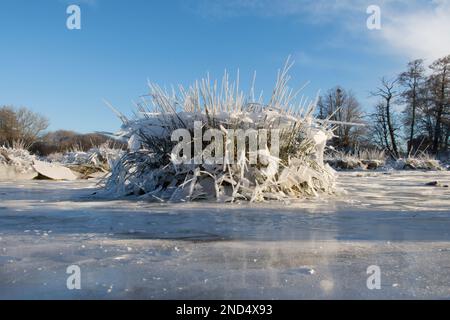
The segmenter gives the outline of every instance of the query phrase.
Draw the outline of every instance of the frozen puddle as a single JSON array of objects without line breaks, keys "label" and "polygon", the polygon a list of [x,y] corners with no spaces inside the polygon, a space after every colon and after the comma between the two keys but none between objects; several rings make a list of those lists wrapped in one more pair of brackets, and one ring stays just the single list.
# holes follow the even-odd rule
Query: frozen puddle
[{"label": "frozen puddle", "polygon": [[[450,172],[425,173],[421,172],[359,173],[340,173],[339,186],[347,191],[333,198],[306,200],[292,204],[230,205],[207,203],[181,204],[154,204],[130,201],[102,201],[91,197],[98,187],[91,181],[52,182],[46,181],[0,182],[0,299],[24,298],[29,299],[72,298],[119,299],[142,298],[175,299],[239,299],[428,298],[450,298],[450,188],[426,186],[429,182],[438,181],[445,185],[450,184]],[[75,264],[81,268],[81,290],[68,290],[66,268]],[[368,290],[366,283],[368,276],[365,271],[373,264],[381,268],[381,290]]]}]

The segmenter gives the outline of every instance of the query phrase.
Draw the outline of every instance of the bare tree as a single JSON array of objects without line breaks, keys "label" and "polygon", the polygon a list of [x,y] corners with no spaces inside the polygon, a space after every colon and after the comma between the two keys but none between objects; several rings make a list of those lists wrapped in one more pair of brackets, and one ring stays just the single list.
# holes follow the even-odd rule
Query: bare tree
[{"label": "bare tree", "polygon": [[399,157],[399,151],[396,136],[396,131],[399,129],[395,127],[392,106],[395,99],[398,95],[395,89],[398,79],[392,80],[387,80],[386,78],[382,78],[381,82],[381,86],[376,91],[371,93],[374,97],[382,98],[382,105],[384,109],[384,113],[386,118],[386,124],[388,131],[390,139],[390,144],[388,147],[394,157],[397,158]]},{"label": "bare tree", "polygon": [[408,156],[413,150],[416,125],[416,120],[417,112],[424,99],[425,67],[424,69],[423,60],[419,59],[408,63],[407,70],[399,75],[399,84],[405,88],[401,94],[401,95],[406,105],[404,121],[404,124],[410,126],[409,133],[409,139],[407,149]]},{"label": "bare tree", "polygon": [[19,125],[17,119],[15,111],[12,107],[5,106],[0,108],[0,145],[10,145],[14,141],[18,140],[19,134],[18,129]]},{"label": "bare tree", "polygon": [[[334,121],[352,123],[363,123],[364,116],[359,102],[351,91],[347,91],[341,87],[337,86],[329,91],[318,100],[318,118],[327,119]],[[338,126],[335,132],[337,136],[333,142],[334,146],[347,151],[354,150],[364,134],[365,128],[360,126]]]},{"label": "bare tree", "polygon": [[16,141],[21,141],[27,146],[31,146],[48,127],[49,123],[46,118],[26,108],[21,108],[17,109],[9,106],[0,107],[0,143],[3,144],[11,145]]},{"label": "bare tree", "polygon": [[375,112],[369,116],[370,122],[371,123],[369,132],[371,139],[379,148],[384,149],[390,151],[389,134],[386,117],[386,110],[383,103],[378,103],[375,108]]},{"label": "bare tree", "polygon": [[435,118],[435,124],[433,142],[433,153],[438,154],[442,145],[448,146],[448,124],[446,124],[448,115],[450,111],[450,55],[437,60],[429,67],[433,72],[428,81],[431,98],[434,106],[433,110]]}]

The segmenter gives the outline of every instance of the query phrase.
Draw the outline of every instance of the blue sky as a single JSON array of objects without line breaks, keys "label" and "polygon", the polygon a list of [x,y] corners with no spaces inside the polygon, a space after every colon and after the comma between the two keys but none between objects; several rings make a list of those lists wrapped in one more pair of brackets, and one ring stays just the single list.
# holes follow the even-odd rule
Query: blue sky
[{"label": "blue sky", "polygon": [[[0,105],[26,106],[48,117],[51,122],[51,130],[64,128],[81,132],[102,131],[116,131],[121,123],[101,100],[106,99],[125,114],[131,114],[133,107],[132,101],[147,92],[147,80],[166,86],[181,84],[188,85],[208,72],[214,77],[221,77],[225,69],[234,74],[239,67],[242,83],[250,83],[254,71],[257,72],[257,88],[269,94],[275,79],[277,70],[290,54],[296,62],[291,74],[293,87],[301,86],[305,81],[312,81],[303,94],[313,98],[319,89],[323,91],[338,84],[353,90],[366,109],[374,102],[367,98],[381,76],[395,76],[411,58],[426,58],[428,62],[450,52],[450,5],[448,0],[386,0],[382,1],[350,0],[240,0],[160,0],[86,0],[82,1],[50,0],[2,0],[0,4]],[[68,30],[66,26],[66,7],[75,3],[81,7],[82,30]],[[368,4],[378,4],[382,10],[382,30],[368,30],[366,26]]]}]

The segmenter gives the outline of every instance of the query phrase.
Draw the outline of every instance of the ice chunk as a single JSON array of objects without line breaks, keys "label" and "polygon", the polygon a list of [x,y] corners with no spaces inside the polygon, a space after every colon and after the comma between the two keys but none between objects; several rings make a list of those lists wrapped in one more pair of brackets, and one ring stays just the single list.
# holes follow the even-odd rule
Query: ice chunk
[{"label": "ice chunk", "polygon": [[54,180],[76,180],[78,177],[70,169],[57,164],[53,164],[40,161],[34,161],[33,167],[39,174],[47,178]]}]

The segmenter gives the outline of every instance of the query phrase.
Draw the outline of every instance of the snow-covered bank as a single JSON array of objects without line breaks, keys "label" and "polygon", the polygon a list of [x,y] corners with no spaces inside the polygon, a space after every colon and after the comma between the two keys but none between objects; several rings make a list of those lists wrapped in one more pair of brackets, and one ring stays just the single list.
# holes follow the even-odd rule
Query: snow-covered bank
[{"label": "snow-covered bank", "polygon": [[380,159],[370,159],[360,158],[353,156],[342,156],[338,157],[328,157],[324,161],[334,169],[340,171],[378,171],[401,170],[413,171],[417,170],[430,171],[442,171],[449,170],[450,166],[445,162],[433,159],[429,157],[417,158],[401,158],[396,160]]},{"label": "snow-covered bank", "polygon": [[[288,299],[311,298],[448,298],[450,290],[450,272],[447,267],[450,263],[450,188],[427,186],[429,181],[439,181],[443,184],[450,184],[450,172],[392,172],[385,173],[339,173],[339,186],[347,191],[328,199],[304,200],[283,206],[278,203],[265,204],[225,205],[208,202],[177,204],[161,204],[131,201],[104,201],[90,197],[98,188],[94,181],[53,182],[49,181],[29,181],[18,184],[12,182],[0,183],[0,298],[200,298],[208,299],[219,298],[284,298]],[[82,272],[82,290],[69,291],[66,287],[66,267],[79,264]],[[379,265],[382,272],[382,290],[369,291],[366,286],[366,268],[371,265]]]},{"label": "snow-covered bank", "polygon": [[118,160],[123,154],[122,150],[111,148],[107,145],[102,145],[86,152],[78,151],[69,152],[62,154],[53,154],[47,157],[38,157],[31,154],[26,150],[18,148],[12,148],[0,147],[0,181],[20,181],[36,179],[65,180],[70,180],[94,178],[105,177]]},{"label": "snow-covered bank", "polygon": [[35,157],[29,154],[29,152],[22,149],[14,149],[10,148],[0,147],[0,181],[11,180],[29,180],[33,179],[39,175],[33,167],[33,164],[36,159]]},{"label": "snow-covered bank", "polygon": [[11,148],[0,147],[0,181],[24,181],[38,178],[41,179],[64,180],[77,180],[77,175],[68,168],[56,163],[52,163],[41,161],[35,156],[30,154],[27,150]]},{"label": "snow-covered bank", "polygon": [[[386,152],[374,150],[367,150],[360,152],[357,154],[339,152],[331,150],[333,152],[328,152],[325,156],[325,162],[329,165],[336,170],[373,170],[384,169],[386,166],[387,157],[385,153]],[[331,146],[330,149],[334,149]]]}]

